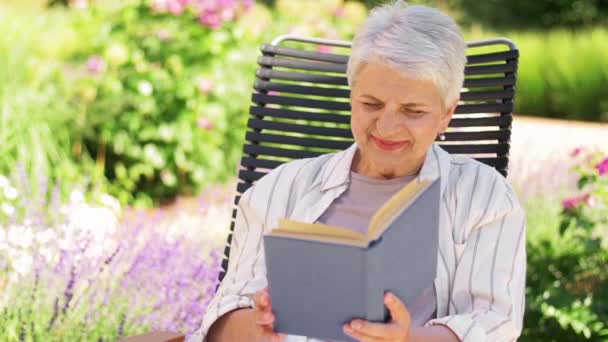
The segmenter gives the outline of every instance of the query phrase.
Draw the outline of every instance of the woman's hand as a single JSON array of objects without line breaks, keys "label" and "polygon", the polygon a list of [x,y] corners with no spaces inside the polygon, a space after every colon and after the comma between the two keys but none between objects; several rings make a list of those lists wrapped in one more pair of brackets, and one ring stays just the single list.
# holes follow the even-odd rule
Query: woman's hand
[{"label": "woman's hand", "polygon": [[343,330],[346,334],[362,342],[382,341],[405,342],[410,342],[410,327],[411,317],[405,305],[392,293],[387,293],[384,297],[384,302],[388,309],[392,319],[390,323],[377,323],[360,320],[354,320],[344,325]]},{"label": "woman's hand", "polygon": [[286,334],[279,334],[274,332],[273,323],[275,318],[271,308],[271,300],[267,288],[265,288],[257,292],[252,297],[254,304],[254,318],[256,326],[258,327],[257,332],[257,337],[256,341],[281,342],[286,338]]}]

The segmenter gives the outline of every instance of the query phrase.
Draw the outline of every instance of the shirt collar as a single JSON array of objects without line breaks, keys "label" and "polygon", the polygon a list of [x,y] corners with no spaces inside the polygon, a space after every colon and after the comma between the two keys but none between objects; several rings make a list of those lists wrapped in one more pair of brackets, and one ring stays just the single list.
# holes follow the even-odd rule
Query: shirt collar
[{"label": "shirt collar", "polygon": [[[357,148],[356,141],[349,147],[343,151],[338,152],[331,156],[327,162],[323,165],[319,179],[316,183],[321,182],[321,190],[325,191],[335,187],[341,186],[350,182],[350,173],[352,162]],[[451,157],[448,152],[444,150],[434,142],[428,150],[422,167],[417,178],[419,182],[423,180],[427,180],[432,181],[440,177],[446,179],[448,171],[448,164]]]}]

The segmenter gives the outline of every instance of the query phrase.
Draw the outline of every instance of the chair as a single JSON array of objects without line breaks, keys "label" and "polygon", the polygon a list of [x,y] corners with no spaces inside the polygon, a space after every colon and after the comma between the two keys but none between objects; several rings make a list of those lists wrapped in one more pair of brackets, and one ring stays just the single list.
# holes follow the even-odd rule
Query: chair
[{"label": "chair", "polygon": [[[238,175],[237,194],[234,201],[230,230],[225,248],[219,280],[223,280],[227,268],[236,216],[236,207],[241,195],[259,179],[276,167],[291,160],[312,157],[346,148],[352,144],[353,139],[349,124],[349,91],[345,74],[348,55],[315,51],[320,46],[331,46],[348,50],[351,42],[284,35],[276,38],[272,43],[262,45],[256,75],[242,157]],[[519,53],[513,42],[503,38],[469,42],[467,51],[479,50],[483,52],[469,54],[465,73],[464,89],[461,94],[462,103],[458,106],[445,137],[439,144],[450,153],[467,155],[494,167],[506,178],[510,143],[514,91]],[[164,342],[169,340],[152,338],[159,335],[144,335],[149,341]],[[297,48],[285,46],[289,43],[300,44]]]},{"label": "chair", "polygon": [[[277,37],[271,44],[262,44],[254,88],[238,179],[235,207],[244,192],[269,171],[290,160],[312,157],[348,148],[353,141],[349,123],[349,91],[346,77],[347,55],[322,52],[315,50],[320,46],[330,46],[347,49],[351,46],[350,42],[285,35]],[[506,178],[509,155],[514,91],[519,53],[514,43],[508,39],[498,38],[467,43],[468,57],[461,100],[455,112],[444,141],[438,141],[439,145],[449,153],[467,155],[495,168]],[[236,206],[232,213],[230,231],[225,248],[219,280],[223,280],[227,268],[236,216]],[[288,43],[296,43],[298,48],[283,46]]]}]

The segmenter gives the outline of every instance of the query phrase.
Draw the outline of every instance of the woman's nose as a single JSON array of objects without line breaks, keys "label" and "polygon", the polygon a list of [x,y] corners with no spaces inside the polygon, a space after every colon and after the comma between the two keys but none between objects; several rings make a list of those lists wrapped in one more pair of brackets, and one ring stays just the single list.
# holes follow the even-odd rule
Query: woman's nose
[{"label": "woman's nose", "polygon": [[402,129],[402,124],[404,124],[400,121],[396,112],[391,110],[387,110],[381,114],[376,122],[376,129],[380,137],[390,138],[396,133]]}]

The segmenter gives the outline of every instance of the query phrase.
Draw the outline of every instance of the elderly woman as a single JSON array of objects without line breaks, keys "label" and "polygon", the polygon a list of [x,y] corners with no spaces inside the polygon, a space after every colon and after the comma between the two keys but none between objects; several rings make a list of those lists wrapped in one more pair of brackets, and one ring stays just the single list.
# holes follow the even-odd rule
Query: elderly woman
[{"label": "elderly woman", "polygon": [[239,202],[231,256],[226,276],[209,305],[200,330],[190,341],[315,341],[308,337],[277,334],[273,330],[272,305],[267,290],[263,234],[277,225],[278,219],[288,217],[311,223],[318,222],[364,231],[374,212],[391,196],[410,181],[439,178],[441,185],[440,223],[437,277],[434,285],[414,303],[403,303],[390,292],[384,299],[392,321],[384,323],[353,320],[343,327],[345,333],[360,341],[509,341],[517,339],[522,329],[525,280],[525,216],[512,189],[503,177],[492,168],[466,157],[450,155],[433,142],[446,131],[457,104],[464,77],[465,45],[460,30],[451,18],[434,9],[421,6],[410,6],[399,2],[374,9],[356,33],[347,70],[351,94],[351,125],[355,143],[345,151],[286,163],[269,173],[244,193]]}]

